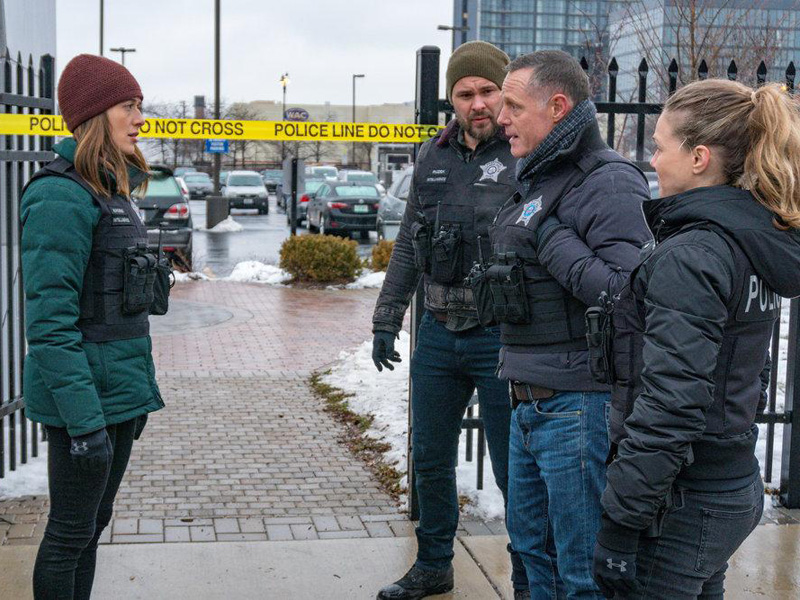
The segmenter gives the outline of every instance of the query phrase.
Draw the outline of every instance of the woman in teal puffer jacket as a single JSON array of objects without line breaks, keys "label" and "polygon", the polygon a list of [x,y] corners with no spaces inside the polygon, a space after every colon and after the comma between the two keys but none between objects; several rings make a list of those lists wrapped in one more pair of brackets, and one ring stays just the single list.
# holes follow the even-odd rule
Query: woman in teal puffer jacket
[{"label": "woman in teal puffer jacket", "polygon": [[[21,206],[23,271],[25,290],[27,352],[24,375],[24,391],[27,417],[46,426],[48,435],[49,519],[35,564],[33,584],[35,598],[89,599],[93,582],[98,538],[111,518],[114,498],[124,475],[134,439],[140,435],[148,413],[164,407],[156,382],[149,331],[147,301],[152,291],[152,255],[146,254],[147,233],[130,198],[130,191],[146,184],[147,163],[136,145],[139,128],[145,123],[141,111],[142,92],[133,76],[123,66],[102,57],[80,54],[65,67],[58,86],[59,105],[68,128],[75,135],[54,146],[58,157],[33,176],[24,193]],[[134,278],[130,265],[143,265]]]}]

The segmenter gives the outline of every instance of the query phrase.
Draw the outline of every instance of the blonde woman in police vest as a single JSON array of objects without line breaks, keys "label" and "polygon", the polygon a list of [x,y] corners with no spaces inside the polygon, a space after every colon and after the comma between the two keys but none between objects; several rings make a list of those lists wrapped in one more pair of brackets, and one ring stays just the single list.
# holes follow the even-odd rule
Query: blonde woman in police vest
[{"label": "blonde woman in police vest", "polygon": [[645,204],[645,213],[656,243],[631,277],[629,288],[616,300],[613,319],[616,330],[613,355],[615,382],[610,420],[612,442],[617,448],[607,472],[608,483],[602,501],[604,512],[594,558],[594,576],[605,597],[690,599],[722,597],[728,559],[758,523],[763,509],[763,485],[754,451],[758,433],[754,418],[763,409],[771,331],[780,314],[779,298],[800,296],[800,120],[797,102],[775,83],[755,90],[734,81],[711,80],[689,84],[669,99],[654,131],[655,153],[651,162],[658,174],[662,198]]},{"label": "blonde woman in police vest", "polygon": [[28,353],[25,361],[24,384],[27,417],[47,426],[50,515],[34,568],[33,587],[35,599],[88,599],[91,595],[98,539],[111,517],[114,498],[126,469],[134,439],[140,434],[148,413],[163,407],[155,377],[149,334],[148,314],[152,297],[152,272],[154,257],[146,252],[147,233],[130,199],[130,191],[146,182],[147,164],[137,145],[137,134],[144,121],[141,111],[142,92],[133,76],[123,66],[102,57],[80,54],[66,65],[58,85],[59,106],[72,136],[54,146],[57,158],[35,174],[24,192],[21,209],[23,269],[26,303]]}]

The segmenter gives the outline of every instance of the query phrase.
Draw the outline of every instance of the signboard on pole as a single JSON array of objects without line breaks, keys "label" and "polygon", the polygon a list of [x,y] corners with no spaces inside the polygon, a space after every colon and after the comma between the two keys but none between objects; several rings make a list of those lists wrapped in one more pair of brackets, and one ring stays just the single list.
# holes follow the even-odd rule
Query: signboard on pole
[{"label": "signboard on pole", "polygon": [[206,139],[205,144],[205,152],[209,153],[213,153],[226,154],[229,152],[229,140],[210,139]]}]

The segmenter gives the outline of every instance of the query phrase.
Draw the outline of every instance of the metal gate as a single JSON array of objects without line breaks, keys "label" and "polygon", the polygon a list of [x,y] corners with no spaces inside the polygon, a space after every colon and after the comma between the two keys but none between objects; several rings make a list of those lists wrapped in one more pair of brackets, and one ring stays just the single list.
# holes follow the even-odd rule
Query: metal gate
[{"label": "metal gate", "polygon": [[[52,159],[52,138],[28,136],[0,136],[0,424],[0,478],[28,462],[29,457],[37,457],[41,432],[38,424],[26,420],[22,386],[23,361],[25,354],[25,322],[20,243],[21,235],[19,211],[22,186],[40,166]],[[0,113],[23,114],[52,114],[54,110],[54,58],[46,54],[35,61],[32,56],[23,57],[19,52],[14,58],[5,48],[0,56]]]}]

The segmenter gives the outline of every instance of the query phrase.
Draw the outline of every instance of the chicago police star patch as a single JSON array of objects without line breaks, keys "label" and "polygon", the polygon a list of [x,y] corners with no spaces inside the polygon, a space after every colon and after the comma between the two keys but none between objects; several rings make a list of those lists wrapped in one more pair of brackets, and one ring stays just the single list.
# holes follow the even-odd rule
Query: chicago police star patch
[{"label": "chicago police star patch", "polygon": [[523,222],[526,227],[534,215],[542,209],[542,196],[540,196],[532,200],[525,204],[519,219],[515,223],[515,224]]},{"label": "chicago police star patch", "polygon": [[507,168],[507,167],[496,158],[491,161],[483,165],[479,166],[483,173],[481,177],[478,181],[491,180],[497,183],[499,174]]}]

